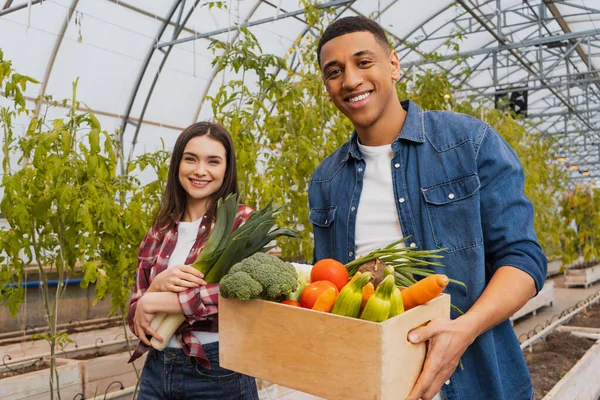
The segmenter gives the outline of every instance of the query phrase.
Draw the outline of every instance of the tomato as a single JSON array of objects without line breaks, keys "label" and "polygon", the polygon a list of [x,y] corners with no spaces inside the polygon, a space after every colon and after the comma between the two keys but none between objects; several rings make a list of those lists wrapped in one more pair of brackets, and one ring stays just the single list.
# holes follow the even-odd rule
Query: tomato
[{"label": "tomato", "polygon": [[325,280],[331,282],[340,290],[348,283],[349,276],[346,267],[340,262],[330,258],[319,260],[312,268],[311,271],[311,281],[313,282]]},{"label": "tomato", "polygon": [[285,304],[291,306],[300,307],[300,303],[298,301],[292,300],[285,300],[281,302],[281,304]]},{"label": "tomato", "polygon": [[312,309],[316,301],[323,292],[330,288],[334,288],[337,296],[338,290],[334,283],[327,281],[323,280],[314,282],[313,282],[304,289],[300,297],[300,303],[301,307]]}]

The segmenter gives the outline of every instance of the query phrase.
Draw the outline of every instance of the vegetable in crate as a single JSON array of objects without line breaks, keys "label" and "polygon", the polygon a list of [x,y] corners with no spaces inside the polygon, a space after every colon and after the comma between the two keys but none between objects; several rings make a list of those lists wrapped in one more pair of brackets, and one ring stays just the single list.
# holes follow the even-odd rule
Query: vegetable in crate
[{"label": "vegetable in crate", "polygon": [[[215,224],[203,249],[192,266],[202,272],[207,283],[217,283],[229,270],[231,266],[260,251],[266,251],[265,246],[275,239],[280,236],[299,238],[299,234],[289,229],[283,228],[273,229],[275,224],[275,216],[281,212],[281,208],[274,208],[271,201],[267,206],[251,215],[247,221],[236,230],[232,231],[233,225],[240,201],[238,196],[231,194],[223,200],[218,201]],[[163,339],[162,343],[154,338],[150,339],[152,346],[159,351],[164,349],[179,326],[186,318],[181,314],[175,314],[157,313],[151,325]]]},{"label": "vegetable in crate", "polygon": [[326,312],[330,312],[339,294],[339,293],[336,287],[329,287],[318,297],[312,309],[312,310]]},{"label": "vegetable in crate", "polygon": [[349,278],[348,271],[342,263],[334,259],[327,258],[319,260],[312,268],[310,275],[311,282],[313,282],[325,280],[334,283],[340,291],[348,282]]},{"label": "vegetable in crate", "polygon": [[388,319],[392,305],[392,298],[393,292],[397,290],[394,281],[394,277],[388,274],[378,286],[373,296],[370,297],[361,314],[360,319],[375,322],[382,322]]},{"label": "vegetable in crate", "polygon": [[298,275],[295,268],[288,263],[283,261],[277,257],[263,253],[256,253],[232,266],[228,274],[223,277],[220,282],[220,292],[223,297],[244,300],[248,300],[252,298],[259,297],[268,300],[277,301],[296,290],[298,283]]},{"label": "vegetable in crate", "polygon": [[398,245],[410,237],[406,237],[394,242],[383,248],[371,252],[350,262],[345,265],[351,277],[358,271],[362,271],[366,270],[372,272],[376,280],[375,286],[386,276],[386,266],[391,266],[397,274],[397,283],[407,286],[415,282],[412,273],[419,275],[420,273],[431,274],[431,270],[426,267],[437,266],[444,267],[441,263],[430,260],[441,259],[444,257],[438,253],[446,249],[428,250],[419,250],[415,247],[399,247]]},{"label": "vegetable in crate", "polygon": [[296,263],[292,262],[291,265],[295,268],[298,275],[298,286],[296,290],[287,295],[287,300],[293,300],[299,302],[301,293],[302,293],[305,287],[309,285],[311,281],[310,277],[312,266],[313,265]]},{"label": "vegetable in crate", "polygon": [[359,316],[363,297],[363,289],[373,276],[369,271],[364,273],[357,273],[347,285],[341,291],[331,311],[334,314],[356,318]]},{"label": "vegetable in crate", "polygon": [[408,310],[419,305],[424,304],[433,299],[439,296],[448,284],[449,280],[447,276],[442,274],[435,274],[426,277],[406,288],[402,290],[401,294],[405,310]]},{"label": "vegetable in crate", "polygon": [[319,296],[329,288],[334,288],[337,296],[339,292],[336,286],[332,283],[328,281],[318,281],[312,283],[305,288],[302,293],[300,297],[300,303],[303,308],[313,308]]}]

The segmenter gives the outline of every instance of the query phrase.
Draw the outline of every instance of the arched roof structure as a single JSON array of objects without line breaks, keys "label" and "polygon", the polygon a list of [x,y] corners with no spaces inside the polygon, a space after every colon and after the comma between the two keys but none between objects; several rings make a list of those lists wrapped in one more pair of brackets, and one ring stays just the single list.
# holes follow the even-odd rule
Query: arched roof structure
[{"label": "arched roof structure", "polygon": [[[18,72],[40,79],[41,84],[30,88],[26,94],[29,102],[42,94],[52,94],[55,99],[68,98],[71,93],[71,82],[79,77],[78,98],[94,111],[107,131],[121,130],[124,143],[132,154],[158,149],[162,140],[170,147],[182,128],[198,120],[210,117],[210,107],[203,107],[203,96],[215,93],[228,76],[217,74],[211,63],[215,55],[209,48],[212,39],[228,42],[235,40],[239,27],[247,27],[258,39],[264,52],[283,56],[293,50],[297,38],[310,33],[304,18],[303,2],[299,0],[228,0],[217,2],[201,0],[0,0],[0,47]],[[428,0],[419,3],[407,0],[322,0],[319,7],[334,9],[335,16],[364,15],[375,19],[387,30],[400,57],[405,79],[410,79],[412,72],[425,68],[443,68],[462,89],[456,95],[491,101],[527,91],[528,105],[526,118],[536,123],[536,133],[543,137],[554,136],[569,165],[579,167],[570,171],[573,182],[597,181],[600,177],[600,0]],[[470,71],[469,77],[454,74],[459,68],[457,55]],[[460,47],[458,54],[446,46],[447,40],[458,40]],[[434,62],[423,56],[436,51],[441,57]],[[210,3],[223,3],[226,7],[208,7]]]}]

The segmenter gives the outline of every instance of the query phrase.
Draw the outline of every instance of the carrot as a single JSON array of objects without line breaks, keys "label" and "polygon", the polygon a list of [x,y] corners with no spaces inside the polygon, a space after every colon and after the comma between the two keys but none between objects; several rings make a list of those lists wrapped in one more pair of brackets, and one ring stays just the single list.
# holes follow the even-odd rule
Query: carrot
[{"label": "carrot", "polygon": [[364,307],[367,302],[369,299],[375,292],[374,284],[371,282],[369,282],[363,287],[362,292],[362,302],[361,307]]},{"label": "carrot", "polygon": [[410,309],[419,305],[424,304],[440,295],[448,284],[448,276],[441,274],[436,274],[424,278],[409,287],[408,287],[401,291],[404,308],[406,310]]}]

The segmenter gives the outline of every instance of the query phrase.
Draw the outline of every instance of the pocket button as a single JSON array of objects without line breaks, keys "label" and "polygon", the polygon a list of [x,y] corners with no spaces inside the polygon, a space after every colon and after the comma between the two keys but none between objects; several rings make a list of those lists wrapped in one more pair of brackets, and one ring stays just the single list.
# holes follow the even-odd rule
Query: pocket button
[{"label": "pocket button", "polygon": [[448,198],[452,200],[453,199],[455,198],[455,195],[452,193],[451,192],[448,196]]}]

